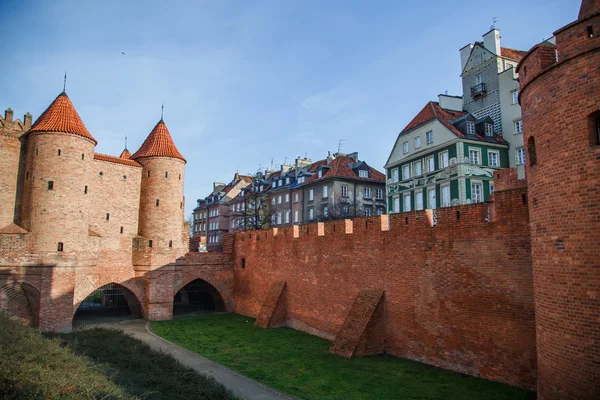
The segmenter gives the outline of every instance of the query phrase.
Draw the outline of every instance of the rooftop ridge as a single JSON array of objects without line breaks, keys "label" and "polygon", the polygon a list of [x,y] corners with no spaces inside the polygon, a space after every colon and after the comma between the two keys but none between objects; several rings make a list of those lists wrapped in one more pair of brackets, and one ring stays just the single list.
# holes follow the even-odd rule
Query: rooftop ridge
[{"label": "rooftop ridge", "polygon": [[181,160],[187,162],[178,150],[175,145],[167,127],[163,119],[161,119],[156,125],[138,150],[130,158],[134,160],[144,157],[165,157],[176,158]]}]

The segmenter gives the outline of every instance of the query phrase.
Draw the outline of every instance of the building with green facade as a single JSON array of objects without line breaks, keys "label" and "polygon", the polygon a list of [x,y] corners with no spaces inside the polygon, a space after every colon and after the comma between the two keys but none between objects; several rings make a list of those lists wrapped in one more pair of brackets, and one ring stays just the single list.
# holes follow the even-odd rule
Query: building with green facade
[{"label": "building with green facade", "polygon": [[508,152],[508,143],[494,130],[494,122],[490,117],[476,118],[470,113],[462,111],[462,98],[443,95],[439,95],[439,102],[429,102],[398,136],[385,167],[387,176],[386,184],[388,213],[427,209],[487,201],[489,196],[493,191],[493,171],[509,167]]}]

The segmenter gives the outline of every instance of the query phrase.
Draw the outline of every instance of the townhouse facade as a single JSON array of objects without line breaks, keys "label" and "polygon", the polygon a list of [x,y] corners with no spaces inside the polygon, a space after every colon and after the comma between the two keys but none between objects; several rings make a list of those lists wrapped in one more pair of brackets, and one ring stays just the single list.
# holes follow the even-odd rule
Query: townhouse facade
[{"label": "townhouse facade", "polygon": [[493,190],[493,170],[517,166],[518,175],[524,178],[525,150],[523,144],[523,127],[518,99],[519,87],[515,67],[526,52],[501,47],[499,30],[493,29],[483,35],[483,41],[468,45],[460,49],[463,96],[438,95],[438,102],[429,102],[400,133],[385,165],[387,182],[387,213],[442,207],[486,201]]}]

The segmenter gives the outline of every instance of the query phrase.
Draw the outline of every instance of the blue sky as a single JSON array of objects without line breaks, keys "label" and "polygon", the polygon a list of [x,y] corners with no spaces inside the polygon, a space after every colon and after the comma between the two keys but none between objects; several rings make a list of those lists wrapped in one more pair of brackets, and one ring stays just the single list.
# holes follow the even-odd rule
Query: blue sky
[{"label": "blue sky", "polygon": [[212,181],[230,182],[235,172],[254,173],[258,169],[306,155],[316,161],[337,150],[339,139],[344,139],[342,152],[358,151],[360,158],[381,171],[398,133],[429,100],[436,100],[439,93],[461,95],[459,48],[480,39],[490,28],[492,17],[498,17],[497,27],[502,33],[502,46],[526,50],[576,18],[580,0],[426,1],[166,1],[0,0],[2,59],[0,66],[0,109],[12,108],[20,119],[29,110],[35,119],[62,90],[63,74],[68,71],[67,92],[91,134],[98,140],[97,152],[119,155],[124,146],[124,136],[128,136],[130,151],[136,151],[160,117],[161,102],[165,104],[165,120],[178,148],[187,159],[185,190],[187,216],[197,200],[212,191]]}]

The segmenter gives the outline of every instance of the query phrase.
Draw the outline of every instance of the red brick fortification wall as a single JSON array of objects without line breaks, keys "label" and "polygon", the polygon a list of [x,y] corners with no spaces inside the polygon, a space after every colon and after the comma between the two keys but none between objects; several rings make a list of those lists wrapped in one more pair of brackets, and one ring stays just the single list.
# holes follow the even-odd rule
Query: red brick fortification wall
[{"label": "red brick fortification wall", "polygon": [[[25,130],[25,125],[19,121],[13,121],[13,111],[7,110],[5,114],[5,118],[0,117],[0,171],[3,171],[0,175],[0,229],[12,223],[15,216],[15,209],[17,190],[17,184],[19,171],[21,150],[21,143],[19,139]],[[30,115],[26,121],[30,124],[31,119]]]},{"label": "red brick fortification wall", "polygon": [[[528,183],[531,226],[536,318],[538,365],[538,391],[540,399],[600,399],[600,147],[592,141],[594,131],[588,115],[600,111],[600,12],[582,19],[556,32],[557,47],[541,46],[533,48],[519,66],[521,90],[520,99],[523,115],[525,142],[528,149],[526,172]],[[596,11],[600,11],[600,3],[596,2]],[[595,36],[589,38],[590,28]],[[593,1],[587,4],[593,8]]]},{"label": "red brick fortification wall", "polygon": [[470,374],[529,388],[536,386],[535,328],[526,189],[510,187],[506,190],[495,194],[495,211],[492,204],[478,204],[438,209],[436,227],[430,210],[389,215],[389,231],[387,216],[305,225],[266,231],[240,233],[235,235],[235,312],[257,317],[273,283],[286,281],[287,325],[330,339],[336,336],[361,289],[384,289],[383,311],[384,347],[387,353]]}]

